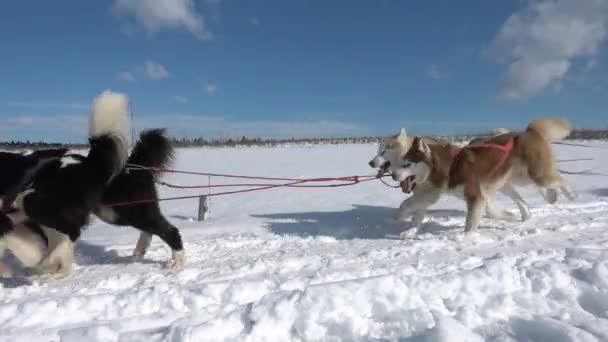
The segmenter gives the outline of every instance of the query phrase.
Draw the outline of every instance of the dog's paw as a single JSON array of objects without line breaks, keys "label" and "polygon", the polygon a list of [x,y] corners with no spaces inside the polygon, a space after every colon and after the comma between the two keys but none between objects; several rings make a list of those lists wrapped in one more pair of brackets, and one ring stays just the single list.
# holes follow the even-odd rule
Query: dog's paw
[{"label": "dog's paw", "polygon": [[186,259],[184,251],[183,250],[181,251],[175,251],[173,252],[173,256],[172,258],[167,264],[168,267],[174,269],[180,269],[184,267],[186,263]]},{"label": "dog's paw", "polygon": [[415,228],[410,228],[400,233],[400,239],[405,240],[409,240],[415,238],[417,235],[418,229],[414,227]]},{"label": "dog's paw", "polygon": [[543,193],[545,201],[549,203],[550,204],[554,204],[557,202],[558,198],[558,192],[554,189],[548,189]]},{"label": "dog's paw", "polygon": [[576,200],[578,196],[577,192],[574,191],[569,189],[563,189],[563,191],[562,191],[565,197],[570,201],[574,201]]}]

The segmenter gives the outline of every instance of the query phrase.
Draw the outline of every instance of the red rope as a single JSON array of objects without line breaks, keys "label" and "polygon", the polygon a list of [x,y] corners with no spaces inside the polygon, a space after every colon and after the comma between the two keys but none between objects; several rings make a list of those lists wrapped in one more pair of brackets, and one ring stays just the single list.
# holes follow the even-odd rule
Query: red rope
[{"label": "red rope", "polygon": [[[178,185],[165,182],[159,182],[159,184],[173,188],[180,189],[204,189],[226,187],[255,187],[250,189],[245,189],[212,193],[204,195],[211,197],[234,194],[266,190],[284,187],[297,188],[330,188],[350,186],[376,179],[376,176],[357,176],[335,177],[313,178],[304,179],[284,178],[259,177],[216,174],[197,172],[184,171],[178,170],[164,169],[159,171],[174,173],[189,174],[234,178],[254,179],[263,180],[277,180],[288,181],[287,183],[275,184],[246,183],[236,184],[198,185]],[[199,195],[183,196],[158,199],[153,199],[106,204],[103,205],[114,207],[173,200],[197,198],[204,194]],[[318,183],[320,182],[345,182],[340,184],[304,185],[304,183]],[[150,170],[150,168],[136,166],[129,169],[133,170]]]}]

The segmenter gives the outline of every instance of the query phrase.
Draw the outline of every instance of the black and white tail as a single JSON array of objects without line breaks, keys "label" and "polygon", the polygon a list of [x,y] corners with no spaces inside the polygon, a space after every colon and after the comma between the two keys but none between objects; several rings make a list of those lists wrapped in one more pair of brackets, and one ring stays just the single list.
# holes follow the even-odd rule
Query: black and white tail
[{"label": "black and white tail", "polygon": [[128,114],[129,102],[128,97],[124,94],[109,91],[105,91],[96,98],[93,103],[90,121],[90,131],[89,136],[90,150],[86,161],[93,167],[98,170],[101,182],[106,183],[110,181],[123,170],[127,161],[130,142],[129,125],[129,112]]}]

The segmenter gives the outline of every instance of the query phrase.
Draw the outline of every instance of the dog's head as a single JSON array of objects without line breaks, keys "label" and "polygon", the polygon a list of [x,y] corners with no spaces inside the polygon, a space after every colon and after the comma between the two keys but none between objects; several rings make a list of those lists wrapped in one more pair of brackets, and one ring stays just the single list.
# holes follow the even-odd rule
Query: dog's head
[{"label": "dog's head", "polygon": [[430,175],[432,166],[431,149],[428,144],[419,137],[414,137],[411,142],[407,151],[401,155],[398,161],[389,165],[388,170],[391,174],[393,179],[399,182],[404,193],[409,193],[414,190],[417,184],[422,184],[427,181]]},{"label": "dog's head", "polygon": [[377,154],[369,163],[370,167],[379,169],[378,174],[379,177],[383,176],[393,164],[398,164],[402,156],[410,149],[413,139],[406,134],[405,129],[402,129],[400,133],[388,137],[384,142],[380,143]]}]

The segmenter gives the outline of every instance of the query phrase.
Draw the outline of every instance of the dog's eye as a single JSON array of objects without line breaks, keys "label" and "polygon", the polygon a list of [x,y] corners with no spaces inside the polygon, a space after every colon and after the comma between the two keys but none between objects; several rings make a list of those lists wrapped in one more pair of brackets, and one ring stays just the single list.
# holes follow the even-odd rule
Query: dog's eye
[{"label": "dog's eye", "polygon": [[400,166],[403,168],[408,168],[413,164],[410,162],[408,162],[403,164]]},{"label": "dog's eye", "polygon": [[384,156],[384,155],[386,152],[386,150],[383,150],[380,155],[383,156]]}]

